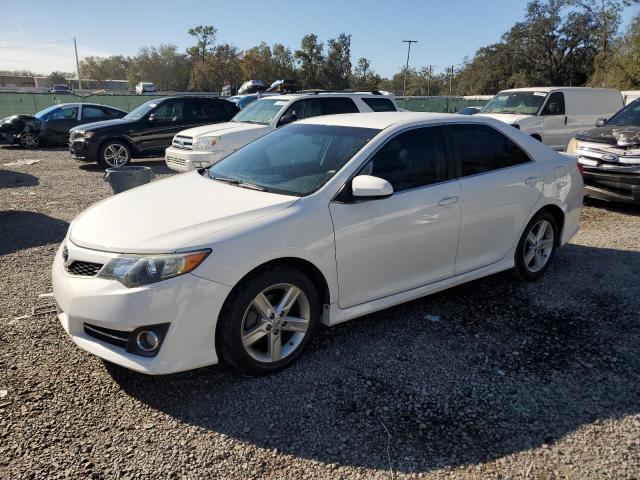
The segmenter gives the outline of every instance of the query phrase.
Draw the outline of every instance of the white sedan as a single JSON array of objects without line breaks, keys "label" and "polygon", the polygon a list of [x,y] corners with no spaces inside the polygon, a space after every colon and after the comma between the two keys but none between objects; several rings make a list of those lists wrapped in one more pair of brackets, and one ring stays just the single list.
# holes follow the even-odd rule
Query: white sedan
[{"label": "white sedan", "polygon": [[320,324],[332,325],[510,268],[523,280],[535,280],[548,269],[557,248],[565,244],[578,229],[584,184],[575,157],[557,153],[513,127],[493,119],[452,115],[393,112],[316,117],[291,124],[245,146],[212,167],[158,181],[109,198],[83,212],[72,223],[53,263],[53,285],[60,323],[78,346],[108,361],[148,374],[165,374],[217,363],[220,357],[244,372],[262,375],[280,370],[299,357]]}]

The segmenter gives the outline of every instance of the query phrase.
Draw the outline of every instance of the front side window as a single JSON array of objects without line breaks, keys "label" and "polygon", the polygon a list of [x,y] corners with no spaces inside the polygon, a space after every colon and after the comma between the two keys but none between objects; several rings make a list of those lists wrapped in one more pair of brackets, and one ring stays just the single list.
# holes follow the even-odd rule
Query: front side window
[{"label": "front side window", "polygon": [[564,94],[561,92],[555,92],[550,94],[549,98],[543,110],[542,115],[565,115],[565,107]]},{"label": "front side window", "polygon": [[395,192],[421,187],[447,180],[447,159],[440,127],[426,127],[411,130],[400,134],[388,141],[360,171],[359,175],[370,175],[385,179],[392,185]]},{"label": "front side window", "polygon": [[154,117],[158,122],[165,123],[175,123],[183,120],[185,112],[184,105],[184,101],[170,101],[162,104],[155,110],[153,112]]},{"label": "front side window", "polygon": [[62,107],[62,108],[55,110],[49,114],[48,120],[76,120],[78,115],[78,107]]},{"label": "front side window", "polygon": [[503,134],[491,127],[485,125],[465,124],[449,125],[443,127],[450,137],[457,160],[460,166],[462,177],[479,174],[524,163],[531,161],[528,155],[517,145]]},{"label": "front side window", "polygon": [[158,100],[154,99],[144,103],[133,110],[127,114],[124,118],[128,120],[137,120],[145,116],[158,105]]},{"label": "front side window", "polygon": [[611,125],[618,126],[640,126],[640,100],[636,100],[626,106],[621,110],[610,118],[606,123],[606,125],[611,126]]},{"label": "front side window", "polygon": [[374,112],[387,112],[396,111],[394,103],[388,99],[384,98],[361,98]]},{"label": "front side window", "polygon": [[380,131],[376,129],[323,125],[308,125],[292,124],[275,131],[241,148],[207,170],[210,177],[228,181],[243,182],[271,192],[300,196],[309,194],[320,188],[331,178],[366,144]]},{"label": "front side window", "polygon": [[258,100],[250,104],[233,117],[231,121],[236,122],[269,125],[272,120],[289,101],[275,98],[267,98]]},{"label": "front side window", "polygon": [[547,96],[547,92],[529,91],[512,91],[510,92],[501,92],[495,95],[484,107],[480,112],[484,113],[513,114],[521,114],[536,115],[545,100]]}]

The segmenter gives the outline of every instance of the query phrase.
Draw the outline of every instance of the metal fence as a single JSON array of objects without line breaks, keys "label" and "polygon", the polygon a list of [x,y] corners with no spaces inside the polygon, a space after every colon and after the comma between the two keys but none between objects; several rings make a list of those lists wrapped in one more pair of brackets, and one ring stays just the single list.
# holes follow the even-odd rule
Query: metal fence
[{"label": "metal fence", "polygon": [[455,113],[469,106],[477,106],[482,107],[487,103],[488,99],[475,97],[468,98],[462,97],[396,97],[396,102],[399,107],[410,111],[423,112]]}]

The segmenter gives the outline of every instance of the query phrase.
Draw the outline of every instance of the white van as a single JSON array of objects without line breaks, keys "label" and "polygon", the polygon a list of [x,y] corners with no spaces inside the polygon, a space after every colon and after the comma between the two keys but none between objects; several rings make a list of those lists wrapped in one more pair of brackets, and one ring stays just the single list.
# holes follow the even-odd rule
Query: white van
[{"label": "white van", "polygon": [[622,95],[619,90],[600,88],[576,87],[537,87],[506,90],[497,93],[478,114],[500,120],[524,131],[553,149],[564,151],[572,137],[577,133],[594,126],[599,119],[608,118],[624,106]]}]

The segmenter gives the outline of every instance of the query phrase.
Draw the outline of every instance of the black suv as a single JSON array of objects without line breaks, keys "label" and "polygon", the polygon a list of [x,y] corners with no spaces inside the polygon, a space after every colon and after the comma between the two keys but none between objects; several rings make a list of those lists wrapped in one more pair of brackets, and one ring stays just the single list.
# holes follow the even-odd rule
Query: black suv
[{"label": "black suv", "polygon": [[226,100],[208,97],[186,96],[180,97],[176,96],[151,100],[138,107],[121,119],[87,124],[71,129],[69,140],[69,150],[77,159],[85,161],[96,161],[104,168],[127,165],[132,158],[164,154],[164,149],[170,145],[174,135],[183,130],[201,125],[227,122],[238,112],[238,108],[232,103]]}]

